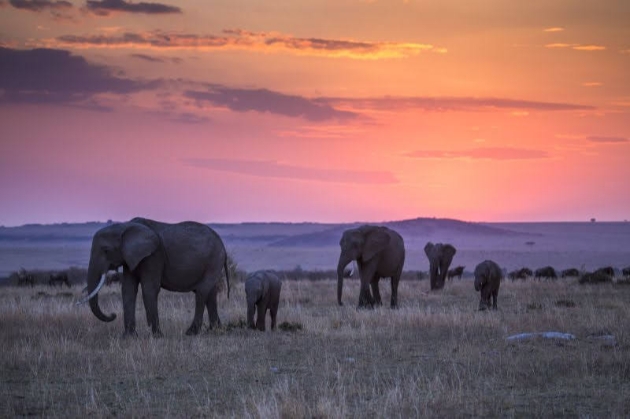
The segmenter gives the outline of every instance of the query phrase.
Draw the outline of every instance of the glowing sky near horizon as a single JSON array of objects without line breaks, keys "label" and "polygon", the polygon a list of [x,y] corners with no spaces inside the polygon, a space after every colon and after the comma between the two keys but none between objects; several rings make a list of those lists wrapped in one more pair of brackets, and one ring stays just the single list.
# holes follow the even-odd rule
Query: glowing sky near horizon
[{"label": "glowing sky near horizon", "polygon": [[190,219],[206,222],[275,221],[378,221],[420,217],[444,217],[475,221],[630,220],[630,2],[607,0],[506,1],[502,0],[389,1],[379,0],[282,0],[269,2],[188,0],[133,2],[125,0],[0,0],[0,225],[11,225],[150,217],[171,222]]}]

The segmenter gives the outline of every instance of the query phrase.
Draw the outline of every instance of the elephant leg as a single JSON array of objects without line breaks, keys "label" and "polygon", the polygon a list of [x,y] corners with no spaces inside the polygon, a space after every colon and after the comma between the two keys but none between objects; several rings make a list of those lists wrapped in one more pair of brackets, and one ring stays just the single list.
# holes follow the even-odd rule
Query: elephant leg
[{"label": "elephant leg", "polygon": [[267,301],[263,297],[257,304],[257,317],[256,326],[259,331],[265,331],[265,319],[267,311]]},{"label": "elephant leg", "polygon": [[197,335],[201,330],[203,319],[203,315],[205,307],[206,300],[206,296],[200,290],[195,290],[195,312],[193,321],[191,325],[187,330],[185,335]]},{"label": "elephant leg", "polygon": [[373,297],[374,299],[374,304],[380,306],[382,305],[382,302],[379,287],[379,281],[377,277],[370,282]]},{"label": "elephant leg", "polygon": [[498,294],[498,290],[494,290],[492,293],[492,306],[493,310],[497,310],[497,304]]},{"label": "elephant leg", "polygon": [[217,291],[215,286],[211,292],[210,292],[206,301],[206,306],[208,314],[209,324],[209,331],[215,327],[221,327],[221,322],[218,314],[217,301]]},{"label": "elephant leg", "polygon": [[270,307],[271,325],[271,330],[275,330],[276,326],[277,310],[278,312],[279,301],[275,301]]},{"label": "elephant leg", "polygon": [[158,304],[158,297],[160,289],[160,286],[149,282],[142,283],[142,291],[143,301],[145,308],[146,316],[148,325],[150,326],[154,337],[162,337],[163,335],[159,327]]},{"label": "elephant leg", "polygon": [[391,279],[391,303],[390,307],[392,308],[396,308],[398,307],[397,302],[397,294],[398,286],[400,278],[400,274],[393,276]]},{"label": "elephant leg", "polygon": [[133,336],[137,336],[136,327],[135,311],[137,295],[139,283],[130,273],[125,273],[123,277],[121,293],[122,293],[124,317],[124,332],[123,337]]},{"label": "elephant leg", "polygon": [[479,310],[482,311],[487,309],[490,308],[490,300],[491,294],[487,285],[484,285],[481,290],[481,297],[479,305]]}]

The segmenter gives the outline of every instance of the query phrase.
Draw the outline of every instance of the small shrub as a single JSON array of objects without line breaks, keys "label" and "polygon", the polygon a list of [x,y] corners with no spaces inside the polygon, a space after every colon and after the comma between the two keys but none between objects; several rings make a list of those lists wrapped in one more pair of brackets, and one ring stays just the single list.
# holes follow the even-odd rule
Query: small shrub
[{"label": "small shrub", "polygon": [[571,300],[561,299],[554,302],[557,307],[575,307],[576,305],[577,304],[573,301]]},{"label": "small shrub", "polygon": [[303,326],[301,323],[293,322],[287,322],[285,321],[278,325],[278,328],[283,331],[292,332],[303,330]]}]

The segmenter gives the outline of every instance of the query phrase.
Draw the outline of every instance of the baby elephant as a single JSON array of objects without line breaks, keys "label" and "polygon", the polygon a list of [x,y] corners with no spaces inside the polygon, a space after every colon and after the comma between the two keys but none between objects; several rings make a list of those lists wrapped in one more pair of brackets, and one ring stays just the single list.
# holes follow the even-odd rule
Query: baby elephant
[{"label": "baby elephant", "polygon": [[492,295],[492,309],[496,310],[498,293],[503,274],[501,269],[494,261],[486,260],[476,266],[474,273],[475,278],[474,283],[475,291],[481,291],[481,299],[479,305],[479,310],[485,310],[490,308],[490,298]]},{"label": "baby elephant", "polygon": [[[247,320],[249,328],[265,331],[265,318],[267,310],[270,310],[271,322],[271,329],[274,330],[276,326],[276,320],[282,283],[276,274],[272,271],[258,271],[248,275],[245,285],[247,304]],[[254,312],[258,312],[256,322],[254,325]]]}]

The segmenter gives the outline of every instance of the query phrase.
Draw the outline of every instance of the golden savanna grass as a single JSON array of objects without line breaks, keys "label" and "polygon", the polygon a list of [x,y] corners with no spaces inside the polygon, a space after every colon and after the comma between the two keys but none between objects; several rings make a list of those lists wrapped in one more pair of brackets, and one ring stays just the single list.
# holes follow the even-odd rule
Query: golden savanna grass
[{"label": "golden savanna grass", "polygon": [[[336,281],[284,281],[278,321],[303,326],[299,331],[255,332],[242,327],[245,311],[243,283],[233,284],[231,299],[221,294],[219,312],[224,327],[191,338],[183,334],[192,319],[194,295],[161,292],[159,306],[164,339],[152,339],[146,326],[142,299],[138,297],[139,338],[122,340],[122,312],[119,287],[111,286],[100,293],[103,310],[120,316],[108,325],[97,320],[86,306],[76,307],[73,303],[81,294],[78,286],[70,290],[40,286],[32,288],[1,287],[0,291],[0,416],[94,417],[333,417],[577,417],[627,417],[630,413],[630,287],[613,284],[579,285],[576,280],[505,282],[500,287],[498,312],[477,312],[478,297],[470,280],[453,281],[441,292],[427,293],[428,281],[402,281],[399,291],[400,309],[355,310],[359,281],[346,279],[343,308],[336,305]],[[505,338],[520,332],[564,331],[578,337],[572,341],[540,339],[510,342]],[[389,283],[381,281],[381,293],[389,306]],[[613,334],[615,342],[597,337]]]}]

